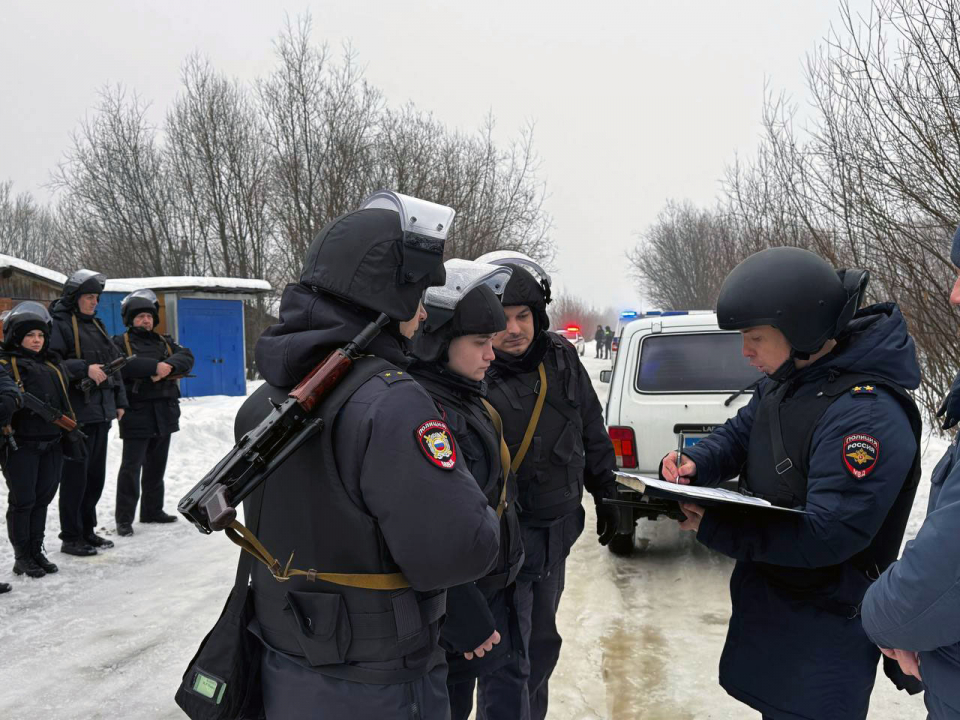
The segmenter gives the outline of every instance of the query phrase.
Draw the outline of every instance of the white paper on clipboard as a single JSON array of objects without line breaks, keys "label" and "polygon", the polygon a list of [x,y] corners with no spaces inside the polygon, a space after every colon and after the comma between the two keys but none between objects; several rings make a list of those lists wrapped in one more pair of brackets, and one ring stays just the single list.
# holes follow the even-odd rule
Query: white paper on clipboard
[{"label": "white paper on clipboard", "polygon": [[618,482],[637,491],[650,496],[691,502],[704,501],[715,503],[738,505],[801,514],[810,514],[803,510],[779,507],[763,499],[745,495],[727,489],[684,485],[665,481],[655,478],[617,471],[616,473]]}]

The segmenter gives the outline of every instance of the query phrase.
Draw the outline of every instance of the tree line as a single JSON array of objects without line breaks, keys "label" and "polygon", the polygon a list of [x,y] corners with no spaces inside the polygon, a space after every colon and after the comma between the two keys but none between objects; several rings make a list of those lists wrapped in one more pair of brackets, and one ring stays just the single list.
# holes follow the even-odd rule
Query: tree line
[{"label": "tree line", "polygon": [[949,259],[950,241],[960,219],[960,7],[954,0],[875,0],[869,15],[856,15],[845,1],[841,6],[842,21],[807,58],[805,72],[813,114],[800,126],[796,105],[783,95],[768,90],[762,119],[763,137],[757,153],[749,161],[730,164],[716,206],[703,208],[672,200],[640,238],[629,259],[648,299],[668,309],[713,308],[724,276],[745,256],[767,247],[788,245],[812,249],[838,267],[863,267],[871,272],[868,301],[892,301],[900,304],[916,342],[924,379],[917,398],[931,413],[936,410],[960,363],[960,346],[956,341],[956,317],[946,298],[957,274]]}]

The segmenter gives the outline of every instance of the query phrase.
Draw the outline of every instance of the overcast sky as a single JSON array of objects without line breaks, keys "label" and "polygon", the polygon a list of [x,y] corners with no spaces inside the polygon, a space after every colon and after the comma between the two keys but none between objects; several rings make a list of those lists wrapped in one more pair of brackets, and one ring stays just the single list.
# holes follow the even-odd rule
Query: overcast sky
[{"label": "overcast sky", "polygon": [[[749,157],[758,141],[765,80],[804,105],[803,59],[839,19],[838,0],[634,0],[567,3],[488,0],[477,2],[342,0],[337,2],[157,1],[46,0],[42,2],[3,2],[0,12],[0,180],[13,179],[16,191],[30,190],[45,200],[48,176],[70,144],[69,134],[96,103],[99,88],[120,82],[153,103],[151,119],[158,125],[179,88],[179,67],[189,54],[199,49],[225,74],[248,81],[267,74],[275,64],[272,43],[288,16],[311,11],[315,41],[336,48],[351,41],[368,78],[394,106],[410,100],[452,126],[468,131],[478,127],[488,110],[496,117],[499,137],[506,142],[528,121],[536,122],[536,145],[542,158],[558,254],[554,269],[559,285],[599,306],[636,307],[640,301],[627,275],[624,253],[670,198],[712,203],[725,167],[738,154]],[[854,8],[866,10],[869,0],[850,0]]]}]

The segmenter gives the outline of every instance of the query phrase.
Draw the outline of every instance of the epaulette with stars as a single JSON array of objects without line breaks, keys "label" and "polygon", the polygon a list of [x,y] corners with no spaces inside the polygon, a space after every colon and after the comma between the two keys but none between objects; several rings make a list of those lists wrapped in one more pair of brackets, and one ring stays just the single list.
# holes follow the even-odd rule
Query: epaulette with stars
[{"label": "epaulette with stars", "polygon": [[851,394],[855,397],[877,397],[875,385],[866,384],[864,385],[858,385],[851,388]]}]

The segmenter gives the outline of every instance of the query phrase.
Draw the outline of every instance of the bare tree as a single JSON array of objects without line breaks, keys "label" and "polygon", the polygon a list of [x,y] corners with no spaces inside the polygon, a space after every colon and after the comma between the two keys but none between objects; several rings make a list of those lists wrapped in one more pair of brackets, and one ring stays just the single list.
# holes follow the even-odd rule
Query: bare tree
[{"label": "bare tree", "polygon": [[62,263],[62,244],[60,240],[60,231],[55,214],[48,208],[37,203],[31,194],[25,192],[14,196],[12,192],[13,185],[12,181],[0,182],[0,252],[46,267],[59,268]]}]

